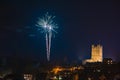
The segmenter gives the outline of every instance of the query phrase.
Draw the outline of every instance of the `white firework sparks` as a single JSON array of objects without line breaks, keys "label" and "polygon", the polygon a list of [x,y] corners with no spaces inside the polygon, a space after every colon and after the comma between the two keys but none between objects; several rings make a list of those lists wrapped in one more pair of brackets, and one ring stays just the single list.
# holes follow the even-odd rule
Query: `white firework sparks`
[{"label": "white firework sparks", "polygon": [[54,20],[55,16],[52,16],[47,13],[41,18],[39,18],[39,20],[37,22],[36,26],[40,27],[44,30],[40,31],[45,33],[46,43],[47,59],[49,62],[50,58],[50,54],[51,44],[52,33],[57,31],[55,31],[55,28],[59,28],[57,26],[57,24],[55,24]]}]

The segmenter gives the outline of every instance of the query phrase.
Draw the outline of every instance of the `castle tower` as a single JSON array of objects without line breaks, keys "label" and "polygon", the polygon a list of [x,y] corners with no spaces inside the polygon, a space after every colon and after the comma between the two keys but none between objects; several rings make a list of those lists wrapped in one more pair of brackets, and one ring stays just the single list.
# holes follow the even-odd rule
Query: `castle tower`
[{"label": "castle tower", "polygon": [[90,62],[88,63],[97,62],[102,62],[103,60],[103,47],[100,45],[92,45],[91,54],[91,59],[88,59],[83,62],[83,63]]},{"label": "castle tower", "polygon": [[94,46],[96,45],[92,45],[91,55],[91,59],[95,62],[102,62],[103,58],[102,51],[102,47],[103,46],[99,45]]}]

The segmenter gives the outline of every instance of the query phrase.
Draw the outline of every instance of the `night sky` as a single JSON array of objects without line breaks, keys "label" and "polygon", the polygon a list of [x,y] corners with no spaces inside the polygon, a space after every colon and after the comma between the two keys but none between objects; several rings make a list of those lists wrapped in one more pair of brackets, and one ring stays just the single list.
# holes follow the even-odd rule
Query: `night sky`
[{"label": "night sky", "polygon": [[52,40],[51,55],[51,59],[52,61],[57,60],[67,60],[72,61],[76,60],[78,61],[83,60],[87,58],[90,58],[91,49],[91,45],[94,44],[101,44],[103,47],[103,51],[104,57],[109,57],[114,59],[115,60],[120,60],[120,28],[119,30],[120,22],[120,5],[119,1],[115,0],[109,0],[109,2],[105,2],[105,0],[100,0],[98,3],[98,0],[46,0],[5,0],[0,2],[0,56],[11,56],[16,57],[14,56],[25,57],[32,57],[33,59],[46,60],[45,38],[45,35],[41,33],[35,25],[39,17],[43,16],[47,11],[51,14],[56,16],[55,21],[58,24],[59,28],[55,31],[59,32],[53,36]]}]

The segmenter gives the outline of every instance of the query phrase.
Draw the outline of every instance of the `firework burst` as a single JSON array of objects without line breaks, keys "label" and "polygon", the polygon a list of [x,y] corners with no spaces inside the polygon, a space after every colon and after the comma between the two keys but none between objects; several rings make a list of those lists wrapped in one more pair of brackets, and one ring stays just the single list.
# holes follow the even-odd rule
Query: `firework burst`
[{"label": "firework burst", "polygon": [[54,20],[55,16],[49,15],[47,12],[43,17],[38,19],[36,26],[41,27],[42,30],[40,31],[43,33],[45,33],[46,43],[46,50],[47,56],[47,60],[50,61],[50,54],[51,44],[51,40],[53,32],[57,32],[55,30],[57,27],[58,29],[57,24],[55,24]]}]

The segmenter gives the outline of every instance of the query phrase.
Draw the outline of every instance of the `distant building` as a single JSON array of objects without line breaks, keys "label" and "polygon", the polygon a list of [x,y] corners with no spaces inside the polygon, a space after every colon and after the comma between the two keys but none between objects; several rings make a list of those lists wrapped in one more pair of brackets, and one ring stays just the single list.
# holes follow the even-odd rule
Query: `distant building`
[{"label": "distant building", "polygon": [[33,80],[33,75],[31,74],[24,74],[24,79],[27,80]]},{"label": "distant building", "polygon": [[103,47],[100,45],[92,45],[91,54],[91,59],[84,60],[84,63],[88,63],[101,62],[103,61]]},{"label": "distant building", "polygon": [[113,64],[113,60],[110,58],[104,58],[103,61],[104,64]]}]

